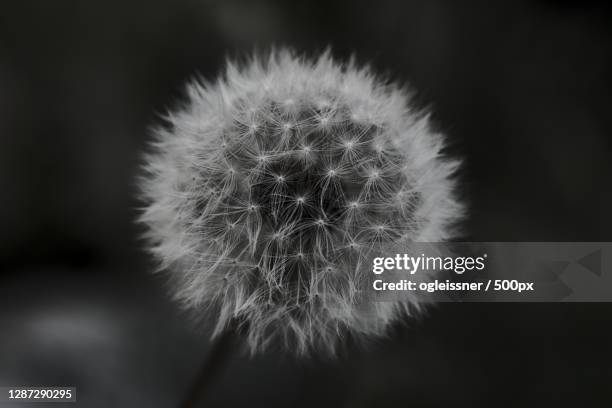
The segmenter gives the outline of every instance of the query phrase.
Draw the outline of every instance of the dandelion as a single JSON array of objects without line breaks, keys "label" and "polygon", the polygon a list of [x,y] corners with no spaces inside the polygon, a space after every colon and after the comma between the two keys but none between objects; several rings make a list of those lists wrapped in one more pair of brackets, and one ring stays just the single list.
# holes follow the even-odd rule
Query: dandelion
[{"label": "dandelion", "polygon": [[396,302],[373,302],[369,292],[360,289],[370,270],[363,265],[372,249],[404,243],[449,240],[462,210],[453,193],[453,175],[458,163],[443,156],[443,136],[431,129],[427,115],[413,108],[405,91],[374,76],[369,69],[335,62],[327,52],[314,61],[298,57],[289,51],[277,51],[264,58],[255,57],[242,66],[229,62],[224,76],[212,84],[195,81],[188,85],[188,101],[181,110],[168,114],[168,126],[157,129],[153,152],[148,157],[142,185],[146,207],[141,219],[147,226],[151,251],[172,277],[175,298],[202,316],[213,312],[216,321],[215,334],[221,333],[234,321],[242,331],[253,354],[279,342],[300,355],[319,350],[333,354],[343,337],[381,336],[392,322],[420,311],[422,304],[405,298]]}]

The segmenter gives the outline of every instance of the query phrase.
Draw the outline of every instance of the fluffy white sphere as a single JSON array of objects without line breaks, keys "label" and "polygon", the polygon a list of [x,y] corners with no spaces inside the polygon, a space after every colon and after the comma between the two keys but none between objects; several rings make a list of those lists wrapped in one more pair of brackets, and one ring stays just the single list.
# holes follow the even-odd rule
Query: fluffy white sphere
[{"label": "fluffy white sphere", "polygon": [[391,321],[421,309],[417,301],[375,302],[364,286],[372,267],[363,263],[372,251],[402,242],[432,242],[450,239],[462,209],[454,197],[452,175],[459,163],[442,156],[443,137],[430,129],[427,115],[411,108],[406,92],[396,86],[379,81],[368,69],[334,62],[327,52],[314,61],[301,58],[288,51],[279,51],[263,59],[255,57],[242,67],[229,62],[224,76],[213,83],[192,82],[188,87],[189,100],[181,110],[169,114],[169,125],[157,129],[153,152],[148,157],[142,185],[146,207],[141,219],[147,226],[151,250],[174,281],[174,296],[187,307],[200,313],[214,313],[217,334],[233,321],[245,333],[250,350],[255,353],[276,341],[299,354],[315,351],[334,353],[342,336],[382,335]]}]

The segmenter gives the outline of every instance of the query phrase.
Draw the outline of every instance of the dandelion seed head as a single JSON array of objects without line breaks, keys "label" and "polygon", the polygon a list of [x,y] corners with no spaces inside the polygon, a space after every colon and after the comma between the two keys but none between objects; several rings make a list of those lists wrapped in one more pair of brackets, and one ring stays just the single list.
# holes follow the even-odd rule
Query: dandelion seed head
[{"label": "dandelion seed head", "polygon": [[195,81],[188,85],[188,100],[184,108],[169,115],[169,125],[157,128],[153,150],[148,156],[141,188],[146,205],[140,220],[147,225],[149,247],[163,269],[173,277],[175,296],[184,306],[203,316],[214,313],[216,334],[236,321],[244,332],[249,351],[256,353],[277,342],[298,355],[319,352],[333,354],[344,337],[382,336],[392,322],[413,313],[421,307],[409,299],[390,303],[374,302],[366,293],[354,294],[369,269],[361,266],[372,248],[404,242],[433,242],[451,239],[463,209],[455,197],[453,175],[458,163],[443,156],[443,137],[431,129],[427,115],[416,112],[404,90],[379,80],[369,69],[335,62],[327,52],[313,61],[286,51],[277,51],[263,58],[255,57],[242,66],[229,62],[226,73],[215,82],[205,84]]}]

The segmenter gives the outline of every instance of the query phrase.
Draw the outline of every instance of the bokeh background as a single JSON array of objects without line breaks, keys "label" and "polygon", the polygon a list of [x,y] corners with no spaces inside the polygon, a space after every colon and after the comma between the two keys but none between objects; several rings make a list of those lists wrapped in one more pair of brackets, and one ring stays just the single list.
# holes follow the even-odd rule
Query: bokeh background
[{"label": "bokeh background", "polygon": [[[184,82],[197,73],[211,79],[219,73],[226,58],[277,44],[314,54],[331,44],[335,56],[370,63],[378,71],[413,87],[418,105],[432,107],[437,126],[448,135],[452,154],[463,156],[462,193],[470,207],[464,238],[475,241],[612,241],[612,171],[612,15],[609,6],[592,1],[358,1],[279,1],[249,2],[192,0],[160,1],[26,1],[2,3],[0,14],[0,386],[35,385],[76,385],[78,407],[173,407],[183,398],[209,348],[206,325],[197,326],[167,298],[163,278],[151,275],[152,265],[138,237],[135,177],[151,126],[159,122],[159,115],[182,100]],[[395,329],[388,339],[375,342],[365,351],[353,351],[336,361],[296,361],[275,350],[254,359],[235,353],[202,404],[207,407],[326,407],[478,407],[609,406],[612,401],[612,304],[443,304],[425,318]]]}]

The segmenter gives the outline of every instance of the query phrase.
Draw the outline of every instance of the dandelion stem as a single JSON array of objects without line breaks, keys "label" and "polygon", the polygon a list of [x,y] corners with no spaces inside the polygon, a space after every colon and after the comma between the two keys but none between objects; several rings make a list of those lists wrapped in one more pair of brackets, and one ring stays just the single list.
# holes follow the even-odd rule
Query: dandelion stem
[{"label": "dandelion stem", "polygon": [[209,353],[197,374],[193,384],[187,396],[180,405],[181,408],[195,408],[204,399],[216,377],[222,373],[222,371],[227,364],[232,351],[235,340],[234,331],[229,327],[213,340]]}]

